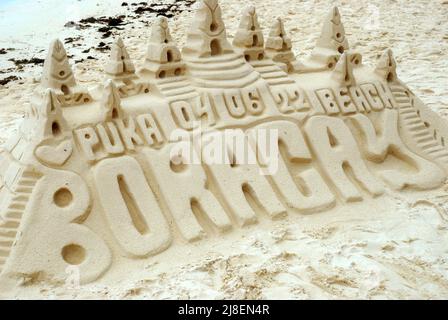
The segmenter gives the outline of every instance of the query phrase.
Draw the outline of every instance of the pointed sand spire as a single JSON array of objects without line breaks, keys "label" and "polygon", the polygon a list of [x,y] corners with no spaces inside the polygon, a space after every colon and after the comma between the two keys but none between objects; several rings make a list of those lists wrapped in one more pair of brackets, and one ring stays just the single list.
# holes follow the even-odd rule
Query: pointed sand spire
[{"label": "pointed sand spire", "polygon": [[105,120],[109,120],[117,118],[121,118],[123,116],[121,108],[121,100],[120,95],[116,86],[112,80],[108,80],[104,88],[103,96],[101,102],[101,106],[104,112],[104,116]]},{"label": "pointed sand spire", "polygon": [[68,126],[63,116],[61,105],[53,89],[47,89],[45,92],[44,99],[42,105],[37,108],[39,114],[36,127],[39,128],[36,135],[37,135],[41,141],[45,138],[54,137],[60,136],[63,132],[63,131],[67,130]]},{"label": "pointed sand spire", "polygon": [[396,62],[393,56],[393,53],[391,49],[387,49],[381,56],[375,69],[375,73],[379,75],[384,79],[389,82],[393,82],[393,81],[397,80],[396,66]]},{"label": "pointed sand spire", "polygon": [[225,26],[223,21],[220,7],[217,0],[202,0],[200,3],[191,27],[188,33],[186,45],[183,49],[183,56],[195,58],[201,58],[219,55],[233,52],[233,49],[227,39]]},{"label": "pointed sand spire", "polygon": [[133,63],[126,49],[122,39],[119,37],[113,45],[111,51],[109,60],[105,67],[105,71],[109,78],[114,79],[121,79],[119,80],[127,79],[131,79],[135,78],[135,68]]},{"label": "pointed sand spire", "polygon": [[333,51],[337,51],[340,55],[341,54],[350,48],[345,33],[345,31],[338,8],[334,7],[327,16],[324,22],[321,34],[316,43],[316,47],[329,49]]},{"label": "pointed sand spire", "polygon": [[181,61],[181,54],[177,46],[173,41],[169,31],[168,20],[164,17],[159,17],[152,26],[151,36],[143,67],[141,71],[144,74],[148,74],[152,77],[159,79],[172,76],[179,76],[185,74],[185,66]]},{"label": "pointed sand spire", "polygon": [[272,60],[276,62],[284,65],[284,69],[289,72],[293,70],[293,65],[295,61],[295,56],[292,49],[291,39],[287,36],[282,19],[278,17],[275,21],[270,31],[269,36],[266,41],[266,53]]},{"label": "pointed sand spire", "polygon": [[76,82],[71,68],[68,59],[66,52],[63,45],[61,41],[57,39],[52,42],[46,59],[44,65],[43,69],[43,73],[41,82],[41,86],[45,88],[50,88],[56,90],[57,92],[60,91],[64,94],[69,94],[72,88],[76,86]]},{"label": "pointed sand spire", "polygon": [[234,47],[235,47],[241,51],[247,61],[258,60],[264,59],[264,39],[262,31],[258,22],[258,18],[256,12],[255,7],[251,6],[244,10],[239,27],[235,35],[233,43]]},{"label": "pointed sand spire", "polygon": [[[349,50],[349,44],[345,32],[340,13],[337,7],[333,7],[324,20],[322,31],[309,58],[302,62],[295,63],[295,70],[297,73],[316,72],[328,70],[332,70],[335,66],[343,53]],[[356,54],[357,62],[361,63],[362,58],[360,54]]]},{"label": "pointed sand spire", "polygon": [[332,78],[336,80],[340,85],[345,86],[351,86],[356,84],[355,78],[353,74],[353,68],[355,64],[351,56],[348,52],[344,52],[340,58],[334,69],[332,73]]}]

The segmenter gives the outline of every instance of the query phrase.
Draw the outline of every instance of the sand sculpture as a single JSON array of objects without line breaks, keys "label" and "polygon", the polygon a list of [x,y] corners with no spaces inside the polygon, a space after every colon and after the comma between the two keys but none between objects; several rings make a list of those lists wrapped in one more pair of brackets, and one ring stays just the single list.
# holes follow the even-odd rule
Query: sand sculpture
[{"label": "sand sculpture", "polygon": [[[205,230],[214,230],[218,233],[256,223],[261,219],[280,219],[284,216],[327,210],[339,203],[349,204],[370,197],[380,196],[387,188],[424,190],[439,187],[446,178],[448,167],[448,125],[425,105],[397,78],[395,61],[390,50],[385,51],[374,70],[363,64],[360,54],[350,50],[339,12],[335,7],[325,20],[322,33],[311,56],[303,62],[295,58],[282,20],[276,20],[265,41],[253,6],[244,11],[232,45],[228,41],[218,1],[204,0],[200,4],[188,34],[186,45],[181,51],[171,38],[167,19],[161,18],[154,23],[146,57],[141,67],[136,68],[121,38],[113,45],[109,61],[105,67],[105,80],[99,95],[77,85],[62,43],[58,40],[52,43],[44,66],[42,80],[16,136],[5,145],[0,154],[0,285],[5,286],[37,273],[52,281],[65,281],[67,267],[77,266],[82,283],[96,281],[106,274],[118,259],[148,259],[180,241],[202,241],[211,235]],[[281,146],[276,169],[269,174],[260,174],[264,157],[256,157],[255,163],[239,162],[239,154],[225,141],[224,162],[191,164],[172,156],[181,135],[185,141],[206,142],[218,133],[235,127],[250,141],[248,153],[257,154],[259,140],[250,139],[260,130],[274,130],[277,134],[274,144]],[[207,151],[194,143],[189,153],[202,160]]]}]

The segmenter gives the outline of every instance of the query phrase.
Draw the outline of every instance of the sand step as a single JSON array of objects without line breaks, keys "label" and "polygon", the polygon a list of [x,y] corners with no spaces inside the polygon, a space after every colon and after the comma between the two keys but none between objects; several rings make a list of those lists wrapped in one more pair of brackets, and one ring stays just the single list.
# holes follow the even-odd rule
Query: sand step
[{"label": "sand step", "polygon": [[448,164],[448,151],[443,148],[430,132],[412,104],[411,100],[403,87],[397,85],[393,85],[390,87],[395,99],[399,105],[399,112],[401,121],[404,123],[404,127],[415,141],[417,145],[426,155],[430,156],[434,159],[440,160]]},{"label": "sand step", "polygon": [[175,96],[193,92],[194,93],[196,93],[196,91],[193,87],[189,86],[190,87],[183,87],[175,88],[168,90],[162,90],[165,95],[170,96]]},{"label": "sand step", "polygon": [[12,247],[13,243],[14,243],[14,239],[8,238],[0,237],[0,247],[5,247],[9,248]]},{"label": "sand step", "polygon": [[233,53],[229,53],[227,54],[217,55],[204,58],[197,58],[185,59],[188,63],[197,64],[214,64],[223,63],[240,59],[244,61],[245,61],[242,55],[241,54]]},{"label": "sand step", "polygon": [[223,80],[203,80],[198,78],[194,79],[196,85],[207,88],[218,88],[222,89],[229,88],[239,88],[248,86],[260,79],[260,75],[256,72],[252,72],[244,77],[239,79]]},{"label": "sand step", "polygon": [[225,70],[238,68],[242,66],[248,64],[242,59],[238,59],[236,60],[223,62],[221,63],[211,65],[209,64],[196,64],[196,63],[189,65],[190,69],[194,71],[194,72],[199,71],[213,71],[220,70],[225,71]]},{"label": "sand step", "polygon": [[21,172],[21,176],[18,178],[18,182],[14,190],[14,194],[7,208],[7,210],[4,216],[5,220],[0,225],[0,273],[3,265],[7,262],[11,249],[14,244],[17,233],[20,226],[23,215],[33,189],[39,178],[39,175],[32,171],[27,171],[26,169]]},{"label": "sand step", "polygon": [[157,84],[158,87],[164,90],[168,90],[182,87],[186,87],[191,86],[189,81],[178,79],[180,80],[175,80],[167,82],[158,81]]},{"label": "sand step", "polygon": [[227,67],[213,69],[206,71],[194,71],[193,73],[194,77],[213,80],[217,79],[228,80],[237,79],[245,76],[249,73],[253,72],[253,68],[247,64],[243,64],[240,66],[235,68],[231,68]]},{"label": "sand step", "polygon": [[0,246],[0,257],[8,257],[10,252],[9,248],[7,248]]}]

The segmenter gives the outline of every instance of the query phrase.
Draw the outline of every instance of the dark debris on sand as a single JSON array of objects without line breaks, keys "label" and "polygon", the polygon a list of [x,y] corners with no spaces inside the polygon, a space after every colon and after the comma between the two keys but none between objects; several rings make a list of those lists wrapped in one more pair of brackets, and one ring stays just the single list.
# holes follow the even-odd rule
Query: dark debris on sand
[{"label": "dark debris on sand", "polygon": [[12,81],[20,80],[20,78],[16,76],[9,76],[3,79],[0,79],[0,85],[4,85],[3,86],[7,84]]},{"label": "dark debris on sand", "polygon": [[41,65],[44,63],[44,59],[34,57],[30,59],[16,59],[12,58],[8,60],[11,61],[18,67],[28,64]]},{"label": "dark debris on sand", "polygon": [[139,3],[137,8],[133,12],[138,15],[141,15],[147,12],[155,14],[158,16],[162,16],[170,18],[184,11],[185,11],[184,7],[190,7],[197,1],[193,0],[179,0],[174,3],[168,4],[162,3],[164,2],[158,3],[153,3],[149,4],[144,2]]}]

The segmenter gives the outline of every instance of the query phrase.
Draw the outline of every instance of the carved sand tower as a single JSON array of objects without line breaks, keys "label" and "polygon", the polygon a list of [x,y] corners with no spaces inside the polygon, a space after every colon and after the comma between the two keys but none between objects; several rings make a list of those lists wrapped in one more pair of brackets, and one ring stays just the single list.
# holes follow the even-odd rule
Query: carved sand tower
[{"label": "carved sand tower", "polygon": [[185,75],[185,66],[181,61],[181,54],[175,43],[173,41],[169,30],[168,21],[165,17],[159,17],[153,25],[150,40],[145,58],[144,65],[141,72],[147,74],[152,78],[157,79],[163,79],[168,77]]},{"label": "carved sand tower", "polygon": [[264,39],[262,31],[259,25],[255,7],[251,6],[244,10],[239,27],[234,37],[233,46],[241,50],[245,58],[248,62],[256,60],[262,60],[265,58],[264,49]]},{"label": "carved sand tower", "polygon": [[58,98],[65,105],[76,105],[89,102],[93,99],[88,92],[83,88],[77,85],[74,75],[70,66],[64,46],[60,40],[54,40],[50,45],[50,49],[46,59],[44,65],[41,83],[42,91],[44,91],[49,88],[54,90]]},{"label": "carved sand tower", "polygon": [[244,87],[256,81],[259,77],[245,61],[242,55],[236,53],[228,41],[227,38],[225,25],[221,16],[221,9],[217,0],[204,0],[200,4],[192,25],[188,33],[187,42],[182,51],[184,58],[187,62],[190,71],[198,86],[211,88],[238,87]]},{"label": "carved sand tower", "polygon": [[185,76],[186,69],[185,64],[182,60],[180,51],[172,39],[169,29],[168,20],[164,17],[159,17],[153,24],[148,48],[143,66],[140,71],[140,75],[149,81],[154,85],[154,91],[159,94],[170,100],[189,100],[197,97],[195,90],[190,84]]},{"label": "carved sand tower", "polygon": [[287,36],[282,19],[278,17],[274,22],[274,23],[270,30],[269,35],[266,41],[266,52],[269,57],[275,62],[279,63],[281,65],[285,72],[292,72],[294,69],[295,57],[292,48],[291,39]]},{"label": "carved sand tower", "polygon": [[[363,64],[361,55],[350,51],[338,10],[334,8],[325,22],[322,34],[309,60],[302,64],[295,61],[281,20],[277,19],[263,49],[263,37],[254,7],[245,10],[232,47],[228,41],[218,1],[204,0],[200,4],[181,55],[169,33],[167,20],[161,17],[154,23],[147,53],[141,70],[137,73],[121,38],[112,46],[110,59],[105,68],[106,83],[96,86],[95,95],[77,85],[61,41],[52,42],[43,72],[42,81],[31,100],[29,110],[17,132],[0,150],[0,295],[31,278],[52,283],[66,283],[68,270],[75,270],[81,283],[108,281],[105,275],[110,267],[141,268],[141,260],[151,261],[152,257],[180,242],[206,241],[210,234],[225,237],[224,232],[266,219],[282,219],[287,214],[291,220],[299,214],[328,210],[337,205],[349,206],[354,202],[405,189],[426,190],[440,187],[448,175],[448,124],[426,106],[398,78],[391,50],[384,52],[375,69]],[[266,132],[275,133],[265,142]]]},{"label": "carved sand tower", "polygon": [[[271,86],[288,84],[289,83],[294,83],[294,81],[288,77],[287,73],[279,66],[266,56],[264,46],[264,42],[263,33],[259,24],[255,7],[251,6],[243,11],[240,24],[234,38],[233,45],[237,51],[244,55],[245,58],[255,69]],[[280,64],[284,67],[283,63]]]},{"label": "carved sand tower", "polygon": [[[321,33],[311,54],[304,62],[298,62],[295,66],[295,71],[299,73],[322,71],[332,69],[334,68],[339,58],[349,47],[348,41],[338,8],[334,7],[329,13],[324,21],[323,27]],[[359,54],[358,60],[361,64],[361,58]]]},{"label": "carved sand tower", "polygon": [[111,48],[110,58],[105,67],[106,78],[111,79],[122,97],[130,96],[142,93],[149,93],[149,84],[139,81],[136,72],[134,64],[129,55],[122,39],[118,38],[113,44]]}]

